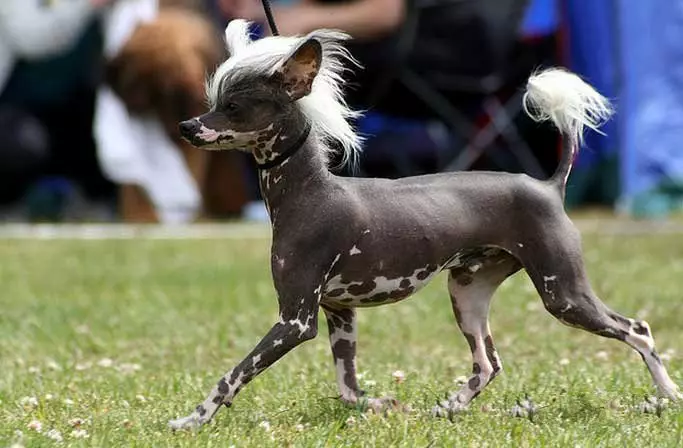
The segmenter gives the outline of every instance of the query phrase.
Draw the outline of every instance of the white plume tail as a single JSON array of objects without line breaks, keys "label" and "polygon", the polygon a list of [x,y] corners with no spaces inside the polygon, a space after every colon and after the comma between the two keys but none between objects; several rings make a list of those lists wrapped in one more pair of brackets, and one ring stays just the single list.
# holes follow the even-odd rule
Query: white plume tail
[{"label": "white plume tail", "polygon": [[613,114],[613,109],[609,101],[591,86],[575,74],[561,68],[550,68],[532,74],[528,81],[526,91],[523,98],[523,107],[525,111],[534,121],[541,122],[550,120],[558,129],[565,138],[562,157],[558,169],[552,178],[562,179],[563,188],[572,166],[575,152],[583,141],[583,134],[586,127],[600,133],[600,126],[606,122]]}]

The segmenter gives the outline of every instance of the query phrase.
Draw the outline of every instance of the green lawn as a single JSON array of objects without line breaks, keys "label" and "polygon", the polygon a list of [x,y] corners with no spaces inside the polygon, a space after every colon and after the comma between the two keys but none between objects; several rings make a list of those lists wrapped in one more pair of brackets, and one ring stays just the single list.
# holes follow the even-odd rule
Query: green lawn
[{"label": "green lawn", "polygon": [[[63,445],[106,446],[490,446],[674,446],[683,444],[683,405],[670,405],[661,416],[643,413],[638,407],[653,390],[649,376],[639,357],[627,346],[563,326],[546,313],[525,274],[517,274],[502,286],[492,307],[492,327],[505,370],[465,413],[450,421],[431,417],[430,410],[436,400],[457,387],[456,380],[471,371],[469,350],[453,319],[443,275],[416,296],[400,304],[359,311],[359,368],[362,386],[372,395],[392,394],[414,409],[409,414],[365,415],[332,399],[337,393],[324,318],[317,339],[305,343],[247,386],[230,409],[222,409],[212,425],[198,432],[171,433],[165,423],[186,414],[196,406],[221,375],[245,355],[278,318],[268,267],[268,239],[148,240],[119,241],[54,241],[0,240],[0,445],[52,446],[58,430]],[[683,235],[654,235],[644,236],[584,236],[586,259],[595,289],[610,306],[624,314],[648,319],[674,381],[683,385]],[[509,410],[527,393],[541,409],[533,420],[510,416]],[[398,385],[391,376],[396,369],[405,372],[405,381]],[[29,427],[41,422],[40,432]]]}]

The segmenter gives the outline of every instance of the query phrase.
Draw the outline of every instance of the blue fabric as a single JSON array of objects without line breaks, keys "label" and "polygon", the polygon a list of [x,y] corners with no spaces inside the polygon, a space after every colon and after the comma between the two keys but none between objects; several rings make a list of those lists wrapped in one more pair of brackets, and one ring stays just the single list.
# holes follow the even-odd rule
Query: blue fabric
[{"label": "blue fabric", "polygon": [[[566,18],[569,31],[569,68],[583,77],[605,96],[614,100],[619,96],[618,64],[618,49],[615,12],[615,1],[599,0],[592,1],[578,0],[567,0],[566,5]],[[619,147],[619,118],[608,122],[602,129],[606,136],[589,131],[586,136],[585,144],[578,156],[575,167],[577,170],[591,168],[604,158],[617,155]],[[619,104],[614,104],[619,109]]]},{"label": "blue fabric", "polygon": [[621,117],[623,145],[622,170],[622,200],[629,202],[638,195],[650,191],[668,180],[683,182],[683,1],[651,0],[640,2],[620,0],[619,16],[621,28],[619,36],[622,42],[623,80]]},{"label": "blue fabric", "polygon": [[557,30],[559,23],[558,4],[558,0],[532,0],[529,5],[524,17],[521,28],[522,35],[548,35],[553,33]]},{"label": "blue fabric", "polygon": [[607,137],[590,132],[577,161],[577,170],[593,167],[606,157],[619,156],[621,182],[620,201],[628,209],[634,198],[658,188],[667,181],[683,182],[683,44],[683,2],[666,0],[633,1],[629,0],[605,0],[599,1],[567,0],[567,16],[570,43],[570,68],[583,76],[603,94],[615,101],[617,116],[603,128]]}]

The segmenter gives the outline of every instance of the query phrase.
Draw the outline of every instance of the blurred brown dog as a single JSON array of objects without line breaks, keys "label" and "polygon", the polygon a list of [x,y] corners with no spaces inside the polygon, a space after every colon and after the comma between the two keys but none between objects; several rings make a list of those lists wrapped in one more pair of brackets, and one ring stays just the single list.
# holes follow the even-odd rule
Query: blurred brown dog
[{"label": "blurred brown dog", "polygon": [[[137,114],[152,114],[158,117],[172,141],[176,142],[202,194],[204,211],[201,217],[229,215],[239,213],[246,200],[246,191],[240,156],[229,152],[210,153],[197,150],[180,138],[178,123],[190,117],[199,115],[206,111],[205,94],[205,81],[207,73],[211,73],[224,57],[224,50],[216,29],[209,20],[195,10],[175,6],[167,7],[162,6],[155,21],[139,25],[119,53],[111,60],[106,63],[106,81],[121,99],[130,111]],[[136,185],[122,185],[120,193],[120,213],[125,222],[157,222],[157,216],[153,206],[142,189]]]}]

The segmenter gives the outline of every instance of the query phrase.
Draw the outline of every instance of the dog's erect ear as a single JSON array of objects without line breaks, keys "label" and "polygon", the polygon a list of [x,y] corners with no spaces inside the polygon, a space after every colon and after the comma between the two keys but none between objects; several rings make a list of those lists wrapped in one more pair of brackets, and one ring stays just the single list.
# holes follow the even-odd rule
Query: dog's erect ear
[{"label": "dog's erect ear", "polygon": [[276,71],[276,75],[280,77],[283,86],[288,96],[295,101],[307,95],[311,92],[313,82],[320,68],[322,60],[322,45],[317,39],[311,38],[302,42],[291,54],[284,62],[281,68]]},{"label": "dog's erect ear", "polygon": [[231,56],[248,46],[251,42],[251,38],[249,32],[250,22],[240,19],[235,19],[230,21],[225,30],[225,41],[229,56]]}]

